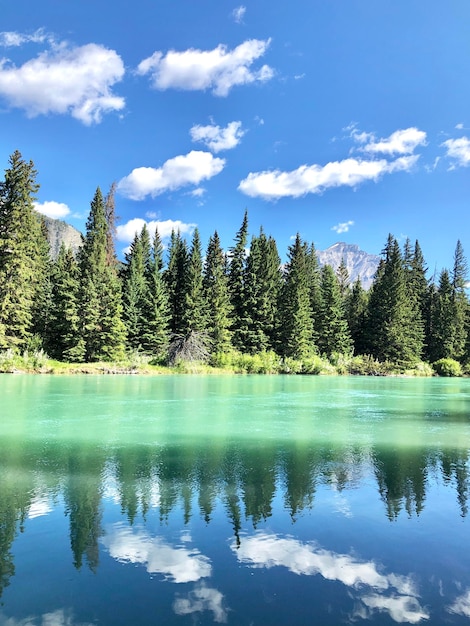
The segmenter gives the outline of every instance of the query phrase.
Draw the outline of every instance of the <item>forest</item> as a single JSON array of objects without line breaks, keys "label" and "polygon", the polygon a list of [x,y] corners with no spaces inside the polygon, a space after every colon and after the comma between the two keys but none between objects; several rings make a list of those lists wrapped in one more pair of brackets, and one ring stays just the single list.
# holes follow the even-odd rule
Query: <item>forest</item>
[{"label": "forest", "polygon": [[24,355],[70,363],[127,362],[184,367],[187,362],[245,372],[386,374],[404,372],[420,375],[461,375],[467,373],[470,360],[470,307],[466,291],[467,263],[460,240],[456,244],[453,266],[430,279],[419,241],[400,244],[394,236],[388,235],[372,287],[366,292],[358,279],[351,285],[344,261],[336,271],[329,265],[320,267],[314,245],[297,236],[287,251],[287,262],[282,265],[276,241],[262,230],[249,241],[248,213],[244,217],[231,248],[224,252],[216,230],[203,250],[197,228],[189,243],[177,232],[173,232],[166,251],[157,230],[152,238],[146,226],[136,234],[123,263],[117,259],[114,243],[116,217],[114,187],[104,196],[98,187],[93,197],[82,246],[76,256],[62,245],[57,260],[50,257],[44,222],[33,206],[38,188],[35,166],[17,151],[11,155],[0,189],[0,365]]}]

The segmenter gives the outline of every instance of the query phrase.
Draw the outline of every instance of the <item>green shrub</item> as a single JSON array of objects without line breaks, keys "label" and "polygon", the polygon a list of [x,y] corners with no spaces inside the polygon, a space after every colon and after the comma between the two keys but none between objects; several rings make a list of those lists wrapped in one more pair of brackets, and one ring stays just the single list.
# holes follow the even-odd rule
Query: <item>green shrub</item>
[{"label": "green shrub", "polygon": [[449,358],[442,358],[432,364],[433,369],[439,376],[450,377],[459,377],[463,375],[461,364],[457,361],[453,359]]}]

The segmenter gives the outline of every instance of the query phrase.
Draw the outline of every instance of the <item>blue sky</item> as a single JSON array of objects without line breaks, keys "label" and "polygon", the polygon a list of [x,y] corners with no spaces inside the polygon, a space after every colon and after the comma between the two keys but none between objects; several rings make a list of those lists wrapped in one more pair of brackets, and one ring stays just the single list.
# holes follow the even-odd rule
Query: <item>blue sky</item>
[{"label": "blue sky", "polygon": [[36,164],[40,186],[37,209],[67,221],[83,231],[90,203],[98,184],[104,192],[117,182],[118,252],[125,248],[144,220],[167,236],[174,226],[189,235],[197,224],[204,244],[216,228],[225,247],[230,247],[247,208],[251,234],[257,234],[260,226],[275,237],[282,257],[296,232],[322,250],[338,241],[354,242],[369,253],[380,253],[389,232],[400,239],[419,240],[431,272],[451,265],[457,238],[470,256],[468,208],[470,197],[470,3],[460,0],[296,0],[285,2],[213,0],[40,0],[16,0],[2,6],[0,45],[0,166],[4,172],[10,154],[17,149]]}]

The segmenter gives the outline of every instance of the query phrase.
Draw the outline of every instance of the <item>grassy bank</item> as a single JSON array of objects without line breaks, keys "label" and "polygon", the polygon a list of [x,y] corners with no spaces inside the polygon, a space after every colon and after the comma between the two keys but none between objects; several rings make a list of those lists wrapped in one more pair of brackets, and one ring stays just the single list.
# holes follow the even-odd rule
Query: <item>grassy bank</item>
[{"label": "grassy bank", "polygon": [[340,375],[403,376],[424,377],[436,375],[443,376],[459,376],[468,375],[468,370],[452,359],[442,359],[432,365],[420,361],[412,366],[403,366],[386,362],[380,362],[367,355],[347,356],[340,354],[333,354],[329,359],[315,355],[302,361],[290,358],[282,358],[272,351],[267,351],[252,355],[234,351],[214,355],[209,363],[194,361],[180,361],[171,367],[138,353],[130,354],[123,360],[116,362],[69,363],[52,360],[41,350],[19,353],[12,350],[7,350],[0,353],[0,373],[37,373],[58,375],[69,374],[89,374],[96,375],[131,374],[152,375],[175,374],[283,374]]}]

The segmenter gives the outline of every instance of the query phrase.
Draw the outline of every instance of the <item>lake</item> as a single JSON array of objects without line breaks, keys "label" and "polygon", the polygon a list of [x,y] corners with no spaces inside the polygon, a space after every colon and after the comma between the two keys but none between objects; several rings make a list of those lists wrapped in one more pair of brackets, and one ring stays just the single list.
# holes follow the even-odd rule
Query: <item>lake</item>
[{"label": "lake", "polygon": [[470,615],[470,531],[468,507],[470,480],[470,379],[421,379],[291,376],[55,376],[0,375],[0,624],[7,626],[53,626],[197,624],[269,625],[408,624],[469,624]]}]

